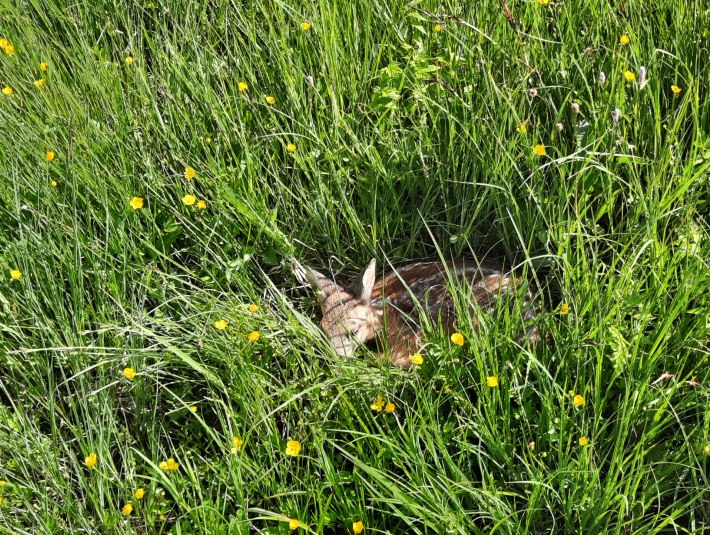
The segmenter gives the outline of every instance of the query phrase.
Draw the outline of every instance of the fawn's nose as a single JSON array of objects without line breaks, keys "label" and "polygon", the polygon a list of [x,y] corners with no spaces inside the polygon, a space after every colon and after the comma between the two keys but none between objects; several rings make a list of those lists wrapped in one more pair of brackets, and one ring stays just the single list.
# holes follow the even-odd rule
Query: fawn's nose
[{"label": "fawn's nose", "polygon": [[341,357],[348,357],[352,356],[354,351],[352,342],[346,337],[340,337],[331,341],[335,349],[337,355]]}]

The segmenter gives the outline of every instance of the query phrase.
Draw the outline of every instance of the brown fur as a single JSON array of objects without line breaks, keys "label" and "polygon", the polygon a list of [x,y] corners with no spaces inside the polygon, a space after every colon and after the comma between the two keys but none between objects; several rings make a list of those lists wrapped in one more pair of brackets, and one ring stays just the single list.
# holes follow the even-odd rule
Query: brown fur
[{"label": "brown fur", "polygon": [[[440,321],[446,332],[454,333],[455,312],[454,299],[445,286],[450,275],[452,281],[466,282],[472,286],[472,298],[482,310],[489,309],[497,296],[514,291],[521,284],[514,274],[504,271],[500,264],[489,262],[478,263],[472,260],[459,260],[446,265],[440,262],[423,262],[407,265],[375,282],[375,261],[373,260],[363,273],[357,290],[347,290],[311,268],[304,268],[305,276],[318,293],[323,316],[321,323],[322,330],[330,339],[339,355],[346,357],[352,356],[358,346],[378,339],[385,343],[386,352],[376,353],[377,358],[392,365],[411,366],[409,356],[419,351],[421,344],[421,332],[418,307],[422,307],[434,322]],[[526,320],[533,316],[535,311],[526,313]],[[534,331],[527,336],[534,339],[538,334]],[[533,296],[528,290],[526,302]],[[474,317],[474,325],[478,326],[478,320]],[[470,313],[475,313],[473,306]]]}]

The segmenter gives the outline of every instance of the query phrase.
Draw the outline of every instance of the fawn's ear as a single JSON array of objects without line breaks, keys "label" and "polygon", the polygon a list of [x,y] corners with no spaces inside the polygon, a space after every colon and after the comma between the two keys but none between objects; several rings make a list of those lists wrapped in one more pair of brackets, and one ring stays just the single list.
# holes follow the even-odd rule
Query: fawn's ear
[{"label": "fawn's ear", "polygon": [[356,290],[355,295],[358,295],[361,300],[369,302],[376,277],[376,260],[374,257],[365,269],[360,278]]},{"label": "fawn's ear", "polygon": [[335,284],[329,279],[319,272],[304,265],[305,276],[307,281],[311,286],[314,292],[316,298],[319,303],[323,303],[330,293],[332,293],[335,289]]},{"label": "fawn's ear", "polygon": [[293,268],[294,273],[298,281],[302,283],[308,283],[312,288],[318,302],[322,304],[329,296],[338,290],[338,286],[330,279],[314,269],[310,268],[299,263],[293,256],[290,260]]}]

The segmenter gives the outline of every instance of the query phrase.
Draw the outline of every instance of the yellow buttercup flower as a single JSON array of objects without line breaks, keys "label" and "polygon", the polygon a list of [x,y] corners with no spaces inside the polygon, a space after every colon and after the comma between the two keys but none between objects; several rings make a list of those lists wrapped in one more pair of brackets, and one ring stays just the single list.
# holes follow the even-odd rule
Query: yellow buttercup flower
[{"label": "yellow buttercup flower", "polygon": [[267,96],[265,99],[267,103],[267,104],[271,105],[275,104],[276,100],[274,96]]},{"label": "yellow buttercup flower", "polygon": [[629,36],[625,34],[620,37],[620,45],[624,46],[625,45],[629,44],[630,40]]},{"label": "yellow buttercup flower", "polygon": [[195,196],[190,194],[186,194],[182,199],[182,201],[185,205],[190,206],[194,204],[195,204],[196,200],[197,200]]},{"label": "yellow buttercup flower", "polygon": [[550,1],[551,0],[537,0],[538,4],[543,5],[549,5]]},{"label": "yellow buttercup flower", "polygon": [[179,468],[179,464],[176,462],[174,458],[170,457],[167,461],[162,461],[159,465],[160,469],[161,469],[165,471],[175,471]]},{"label": "yellow buttercup flower", "polygon": [[125,516],[129,516],[133,511],[133,506],[131,503],[127,503],[123,506],[122,513]]},{"label": "yellow buttercup flower", "polygon": [[184,175],[187,180],[191,180],[196,176],[196,172],[193,167],[187,166],[184,171]]},{"label": "yellow buttercup flower", "polygon": [[461,346],[465,343],[464,336],[460,333],[456,332],[451,335],[451,341],[456,345]]},{"label": "yellow buttercup flower", "polygon": [[676,85],[672,85],[671,88],[672,92],[676,95],[680,94],[682,92],[682,88]]},{"label": "yellow buttercup flower", "polygon": [[204,200],[199,200],[196,205],[198,209],[203,210],[206,208],[206,201]]},{"label": "yellow buttercup flower", "polygon": [[132,198],[129,204],[134,210],[138,210],[142,208],[144,204],[144,199],[136,196]]},{"label": "yellow buttercup flower", "polygon": [[534,154],[539,155],[537,156],[542,156],[546,155],[546,150],[545,146],[541,144],[538,144],[534,146],[533,150]]},{"label": "yellow buttercup flower", "polygon": [[53,179],[50,183],[51,187],[57,187],[57,182],[54,180]]},{"label": "yellow buttercup flower", "polygon": [[578,441],[580,446],[587,446],[589,442],[587,437],[581,436]]},{"label": "yellow buttercup flower", "polygon": [[303,31],[309,31],[312,27],[311,23],[304,21],[303,23],[302,21],[300,25]]},{"label": "yellow buttercup flower", "polygon": [[258,331],[253,331],[251,332],[250,332],[247,338],[249,342],[255,342],[259,340],[262,334]]},{"label": "yellow buttercup flower", "polygon": [[48,68],[48,62],[41,62],[39,66],[39,69],[43,72],[47,72]]},{"label": "yellow buttercup flower", "polygon": [[396,409],[395,404],[391,402],[388,402],[385,406],[385,411],[388,413],[393,413]]},{"label": "yellow buttercup flower", "polygon": [[134,60],[131,56],[127,56],[125,59],[125,61],[126,65],[130,65],[133,64]]},{"label": "yellow buttercup flower", "polygon": [[122,374],[127,380],[131,381],[135,378],[136,374],[136,370],[130,367],[127,367],[123,369]]},{"label": "yellow buttercup flower", "polygon": [[521,122],[517,128],[516,129],[518,133],[525,134],[527,133],[527,127],[525,122]]},{"label": "yellow buttercup flower", "polygon": [[296,440],[288,440],[287,445],[285,452],[286,455],[293,456],[295,457],[299,455],[301,450],[301,443]]},{"label": "yellow buttercup flower", "polygon": [[239,82],[238,85],[238,89],[240,92],[244,92],[248,90],[248,84],[244,82]]},{"label": "yellow buttercup flower", "polygon": [[578,394],[573,397],[573,405],[576,407],[580,407],[584,405],[585,403],[585,398],[581,395]]},{"label": "yellow buttercup flower", "polygon": [[95,452],[91,452],[88,456],[86,456],[82,464],[89,468],[93,468],[96,465],[97,461],[97,455]]},{"label": "yellow buttercup flower", "polygon": [[142,488],[137,488],[134,493],[134,497],[139,500],[143,498],[145,494],[145,490]]},{"label": "yellow buttercup flower", "polygon": [[381,395],[378,394],[376,400],[370,407],[373,410],[380,412],[384,409],[385,402]]},{"label": "yellow buttercup flower", "polygon": [[189,410],[193,413],[197,413],[198,409],[199,408],[195,405],[193,405],[189,407]]},{"label": "yellow buttercup flower", "polygon": [[54,160],[56,155],[55,152],[50,150],[51,151],[47,151],[46,156],[47,161],[51,161],[50,162]]},{"label": "yellow buttercup flower", "polygon": [[228,321],[223,319],[222,319],[215,321],[214,325],[216,329],[220,330],[224,330],[226,329],[228,325]]},{"label": "yellow buttercup flower", "polygon": [[4,47],[4,49],[5,53],[9,56],[13,55],[15,51],[15,47],[13,45],[9,44]]},{"label": "yellow buttercup flower", "polygon": [[488,387],[490,388],[494,388],[499,386],[499,382],[497,376],[488,376],[486,382]]},{"label": "yellow buttercup flower", "polygon": [[233,436],[232,438],[232,442],[231,453],[236,454],[237,452],[241,447],[244,443],[244,442],[241,438],[237,436]]},{"label": "yellow buttercup flower", "polygon": [[7,39],[3,38],[0,38],[0,48],[4,48],[9,44]]},{"label": "yellow buttercup flower", "polygon": [[13,269],[12,271],[11,269],[10,275],[12,280],[20,280],[22,276],[22,272],[18,269]]},{"label": "yellow buttercup flower", "polygon": [[569,313],[570,312],[570,308],[569,304],[565,303],[563,303],[560,305],[559,312],[561,315],[565,315]]},{"label": "yellow buttercup flower", "polygon": [[438,33],[442,31],[443,29],[442,25],[441,25],[438,24],[434,26],[434,32]]},{"label": "yellow buttercup flower", "polygon": [[424,360],[423,356],[419,353],[415,354],[411,355],[410,354],[409,359],[413,364],[418,365],[422,365],[424,361]]},{"label": "yellow buttercup flower", "polygon": [[301,525],[301,523],[296,519],[289,519],[289,528],[290,530],[294,530],[298,529]]},{"label": "yellow buttercup flower", "polygon": [[635,81],[636,78],[634,73],[631,71],[626,70],[624,74],[624,77],[627,82],[631,82]]},{"label": "yellow buttercup flower", "polygon": [[255,304],[250,304],[248,308],[249,312],[254,313],[256,313],[259,309],[259,307]]},{"label": "yellow buttercup flower", "polygon": [[289,143],[286,147],[287,151],[291,153],[294,153],[297,149],[296,145],[292,143]]},{"label": "yellow buttercup flower", "polygon": [[357,535],[362,533],[365,530],[364,525],[362,521],[355,521],[357,522],[353,522],[352,529],[353,527],[353,532]]},{"label": "yellow buttercup flower", "polygon": [[9,86],[5,86],[2,90],[2,93],[5,95],[10,95],[13,93],[13,89]]},{"label": "yellow buttercup flower", "polygon": [[46,80],[43,78],[39,79],[34,82],[34,86],[41,87],[46,85]]}]

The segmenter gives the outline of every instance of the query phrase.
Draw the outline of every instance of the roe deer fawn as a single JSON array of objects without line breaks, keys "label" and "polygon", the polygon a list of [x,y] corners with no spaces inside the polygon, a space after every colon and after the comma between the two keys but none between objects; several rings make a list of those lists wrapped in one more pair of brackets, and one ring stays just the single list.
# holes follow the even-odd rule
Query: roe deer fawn
[{"label": "roe deer fawn", "polygon": [[[466,280],[471,285],[472,299],[480,308],[470,307],[470,313],[475,314],[493,309],[496,298],[514,293],[522,281],[512,273],[504,271],[502,264],[487,261],[461,260],[445,264],[441,262],[419,262],[404,266],[376,282],[376,260],[372,260],[357,281],[356,288],[347,289],[317,271],[301,265],[292,258],[293,269],[301,282],[309,282],[315,292],[322,310],[321,328],[330,340],[339,356],[351,357],[358,346],[378,340],[386,340],[387,353],[375,353],[378,359],[399,366],[411,365],[409,356],[419,351],[421,330],[418,319],[418,307],[422,307],[435,323],[440,319],[444,328],[449,334],[454,332],[455,310],[454,299],[446,287],[447,271],[452,280]],[[533,298],[534,289],[531,285],[525,294],[523,305],[524,319],[529,320],[539,313]],[[537,340],[538,334],[534,327],[529,327],[522,339]],[[479,325],[474,316],[474,326]]]}]

